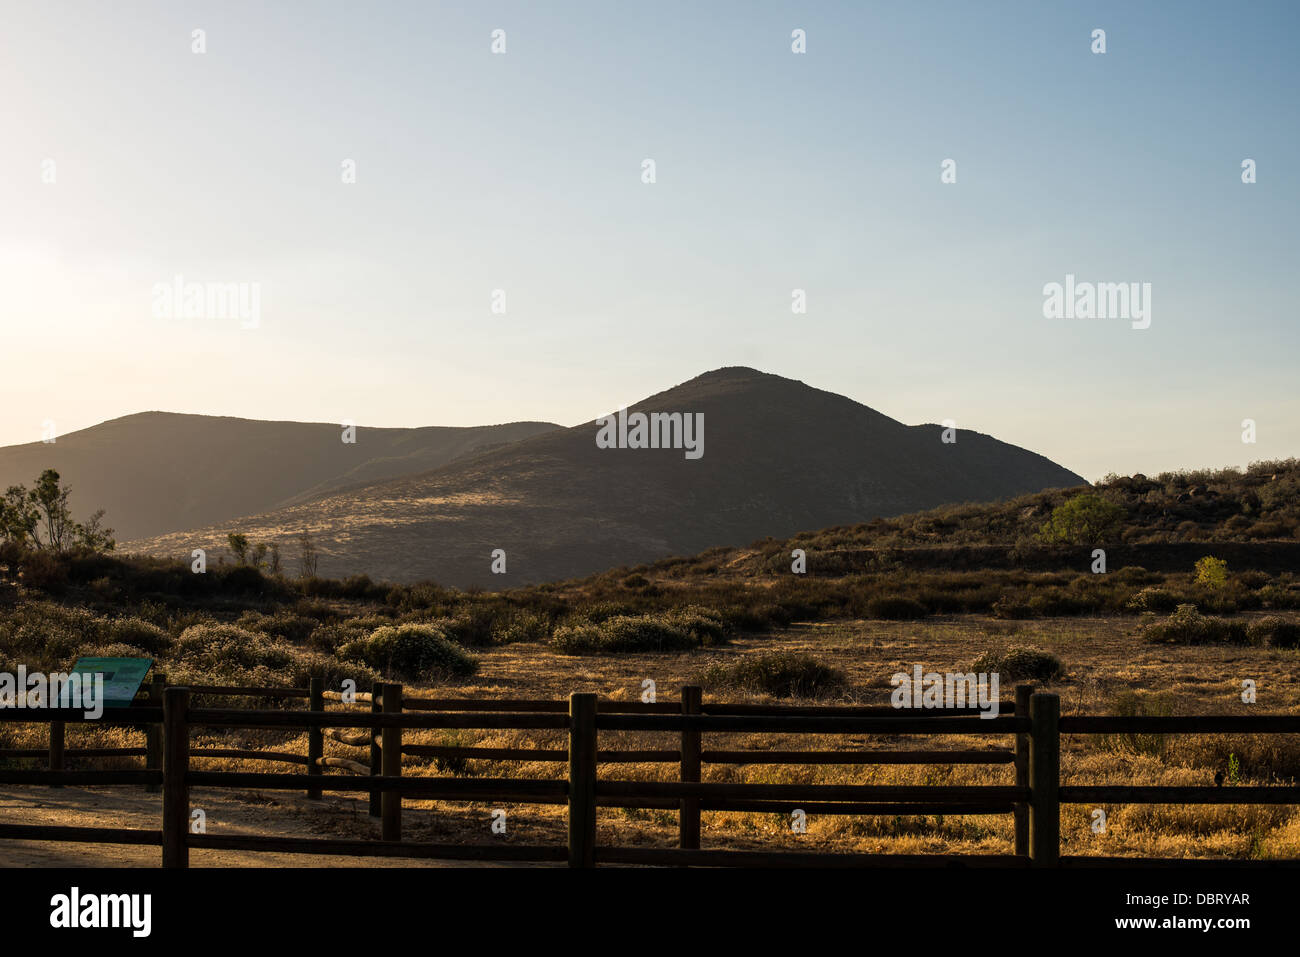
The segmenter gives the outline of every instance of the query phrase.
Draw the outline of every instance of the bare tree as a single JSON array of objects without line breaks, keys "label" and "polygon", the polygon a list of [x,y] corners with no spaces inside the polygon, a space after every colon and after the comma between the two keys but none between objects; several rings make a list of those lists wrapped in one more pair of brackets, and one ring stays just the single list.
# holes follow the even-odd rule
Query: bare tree
[{"label": "bare tree", "polygon": [[317,571],[317,554],[309,532],[304,530],[299,536],[300,554],[300,570],[303,578],[315,578]]}]

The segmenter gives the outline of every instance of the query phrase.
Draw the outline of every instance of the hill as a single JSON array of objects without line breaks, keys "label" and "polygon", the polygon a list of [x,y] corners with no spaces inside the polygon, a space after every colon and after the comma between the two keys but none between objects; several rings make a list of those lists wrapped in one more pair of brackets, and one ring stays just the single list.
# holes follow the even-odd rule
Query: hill
[{"label": "hill", "polygon": [[[364,574],[396,581],[434,580],[459,586],[505,587],[574,577],[613,567],[834,525],[908,513],[950,503],[993,501],[1046,488],[1084,486],[1084,479],[1043,457],[977,432],[959,429],[954,443],[943,443],[940,425],[908,426],[842,396],[745,367],[712,371],[636,404],[629,412],[684,413],[704,419],[702,454],[692,458],[684,448],[600,448],[596,422],[538,435],[422,473],[331,493],[228,523],[126,543],[124,550],[168,556],[186,555],[194,546],[218,550],[233,530],[255,541],[278,541],[290,561],[302,530],[315,536],[322,575]],[[507,574],[491,574],[492,551],[506,551]]]},{"label": "hill", "polygon": [[53,467],[71,488],[74,513],[81,517],[101,507],[120,541],[211,525],[305,501],[347,487],[432,469],[473,453],[560,427],[548,423],[526,422],[479,427],[357,428],[355,444],[343,443],[341,426],[324,423],[279,422],[147,411],[114,419],[84,430],[59,436],[52,445],[39,442],[0,448],[0,490],[14,484],[29,485],[42,470]]}]

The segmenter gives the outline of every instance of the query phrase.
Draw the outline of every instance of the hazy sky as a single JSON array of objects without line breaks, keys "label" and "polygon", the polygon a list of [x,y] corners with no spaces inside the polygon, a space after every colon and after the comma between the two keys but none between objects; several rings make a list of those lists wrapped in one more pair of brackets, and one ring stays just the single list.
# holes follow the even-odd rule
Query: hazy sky
[{"label": "hazy sky", "polygon": [[[1084,475],[1234,464],[1300,454],[1297,306],[1299,3],[830,3],[22,3],[0,4],[0,330],[0,445],[38,440],[46,419],[61,433],[147,409],[375,425],[469,425],[536,418],[572,425],[722,365],[749,365],[844,394],[908,423],[947,420],[1041,452]],[[1070,274],[1080,281],[1151,283],[1151,327],[1140,331],[1123,319],[1044,319],[1043,287]],[[154,317],[153,287],[180,274],[186,281],[260,284],[260,322]],[[792,289],[807,290],[808,314],[791,314]],[[1257,421],[1258,444],[1241,442],[1242,419]],[[792,30],[806,30],[807,54],[791,53]],[[957,183],[940,183],[943,160],[956,160]],[[1245,158],[1256,160],[1258,183],[1240,181]],[[505,290],[506,315],[492,314],[492,290]],[[206,53],[192,53],[192,30],[206,30]],[[1106,30],[1106,54],[1090,52],[1096,28]],[[493,30],[505,30],[506,54],[491,53]],[[641,182],[644,159],[656,161],[656,183]],[[356,183],[341,182],[347,159],[356,161]]]}]

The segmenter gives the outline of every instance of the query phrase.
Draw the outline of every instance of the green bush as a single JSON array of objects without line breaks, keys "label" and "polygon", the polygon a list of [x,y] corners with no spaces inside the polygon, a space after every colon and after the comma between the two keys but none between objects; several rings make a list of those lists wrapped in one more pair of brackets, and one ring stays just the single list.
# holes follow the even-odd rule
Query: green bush
[{"label": "green bush", "polygon": [[1018,646],[1001,652],[988,651],[975,660],[970,669],[974,673],[998,674],[1000,682],[1030,680],[1042,683],[1054,681],[1064,675],[1064,668],[1059,658],[1051,653],[1034,647]]},{"label": "green bush", "polygon": [[1112,540],[1126,514],[1125,508],[1094,493],[1084,493],[1074,497],[1052,511],[1050,518],[1040,529],[1040,537],[1046,542],[1053,544],[1098,545]]},{"label": "green bush", "polygon": [[844,673],[838,669],[823,664],[809,655],[790,652],[776,652],[747,656],[730,665],[715,664],[703,670],[698,679],[700,684],[712,688],[730,688],[751,692],[764,693],[777,697],[816,698],[841,689],[846,681]]},{"label": "green bush", "polygon": [[1210,589],[1219,589],[1225,587],[1227,583],[1227,565],[1226,561],[1210,556],[1205,556],[1196,562],[1195,584]]},{"label": "green bush", "polygon": [[477,672],[478,662],[459,645],[450,639],[443,630],[433,624],[404,624],[378,627],[369,637],[350,641],[339,648],[337,653],[342,659],[360,660],[369,667],[409,681],[470,676]]}]

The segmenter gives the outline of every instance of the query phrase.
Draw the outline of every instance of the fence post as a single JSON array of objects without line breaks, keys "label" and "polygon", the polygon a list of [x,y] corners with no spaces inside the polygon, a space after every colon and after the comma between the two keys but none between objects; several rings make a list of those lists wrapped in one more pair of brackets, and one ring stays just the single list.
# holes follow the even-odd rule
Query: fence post
[{"label": "fence post", "polygon": [[[682,728],[680,744],[680,780],[684,783],[698,783],[701,778],[701,735],[699,730]],[[700,802],[698,798],[684,798],[680,800],[679,817],[679,847],[683,849],[700,849]],[[702,689],[698,686],[682,686],[681,691],[681,714],[686,715],[699,715],[702,710]]]},{"label": "fence post", "polygon": [[568,753],[569,757],[568,802],[568,863],[570,867],[594,867],[596,835],[596,792],[597,734],[595,722],[597,706],[597,695],[590,693],[570,693]]},{"label": "fence post", "polygon": [[[50,724],[48,758],[49,771],[63,771],[65,767],[65,721],[52,721]],[[62,787],[62,784],[52,784],[51,787]]]},{"label": "fence post", "polygon": [[[372,777],[381,774],[382,751],[380,741],[380,732],[373,728],[369,730],[371,735],[370,756],[370,773]],[[369,816],[377,818],[381,816],[381,792],[373,788],[369,793]],[[380,682],[375,682],[372,687],[371,698],[371,714],[381,712],[382,690],[384,685]]]},{"label": "fence post", "polygon": [[[381,796],[381,838],[386,841],[401,841],[401,794],[394,790],[384,790]],[[382,772],[385,777],[401,777],[401,727],[383,727],[382,732],[382,749],[381,762]],[[402,713],[402,685],[398,683],[384,683],[382,709],[386,713]]]},{"label": "fence post", "polygon": [[189,690],[185,687],[167,687],[163,694],[163,747],[164,751],[163,776],[162,863],[163,868],[188,868],[189,797],[187,776],[189,756],[189,737],[188,718]]},{"label": "fence post", "polygon": [[[323,770],[319,762],[323,755],[324,729],[320,726],[311,726],[308,730],[308,778],[322,776]],[[310,711],[325,711],[325,706],[323,677],[310,677],[309,682],[309,692],[308,707]],[[310,799],[321,799],[322,789],[309,783],[306,796]]]},{"label": "fence post", "polygon": [[[1019,787],[1030,787],[1029,766],[1029,734],[1025,732],[1017,732],[1015,739],[1015,784]],[[1029,854],[1029,806],[1027,802],[1018,802],[1014,808],[1015,847],[1014,854],[1023,856]],[[1015,692],[1015,715],[1019,718],[1029,718],[1030,702],[1034,685],[1016,685]]]},{"label": "fence post", "polygon": [[1029,764],[1031,784],[1030,817],[1030,854],[1032,867],[1055,867],[1059,865],[1059,698],[1056,694],[1034,693],[1031,699],[1030,709],[1031,725]]},{"label": "fence post", "polygon": [[[146,769],[158,771],[162,769],[162,722],[146,724]],[[161,706],[163,702],[163,692],[165,685],[165,674],[155,673],[147,695],[150,706]],[[146,788],[147,793],[157,793],[162,789],[156,784],[148,784]]]}]

